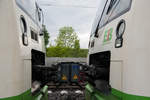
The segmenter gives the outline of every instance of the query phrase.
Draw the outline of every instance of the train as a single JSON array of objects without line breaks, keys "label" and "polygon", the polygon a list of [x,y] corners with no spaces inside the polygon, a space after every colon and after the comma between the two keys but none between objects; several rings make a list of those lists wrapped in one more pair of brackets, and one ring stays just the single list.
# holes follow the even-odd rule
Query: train
[{"label": "train", "polygon": [[32,77],[32,67],[36,65],[45,65],[45,50],[43,34],[43,15],[42,10],[39,6],[36,0],[0,0],[0,13],[1,11],[0,18],[0,68],[0,100],[46,100],[48,99],[47,94],[47,88],[49,88],[45,85],[35,94],[31,93],[33,92],[32,88],[34,88],[38,85],[33,84]]},{"label": "train", "polygon": [[150,80],[149,75],[150,67],[150,47],[149,43],[150,31],[150,15],[149,11],[150,5],[149,7],[150,0],[101,0],[94,23],[92,29],[90,37],[89,45],[88,64],[93,70],[91,75],[91,79],[86,86],[85,95],[87,100],[150,100]]},{"label": "train", "polygon": [[[150,32],[149,21],[150,14],[148,13],[150,0],[101,0],[100,4],[92,29],[89,43],[88,64],[87,69],[84,69],[84,73],[88,76],[88,83],[85,87],[85,99],[88,100],[150,100],[150,80],[149,76],[150,64],[149,60],[150,56],[150,49],[149,42]],[[0,64],[0,100],[48,100],[48,86],[44,83],[42,83],[41,88],[37,91],[34,90],[41,83],[35,82],[38,77],[32,72],[38,69],[37,68],[46,69],[45,64],[45,50],[43,32],[43,17],[42,10],[36,1],[37,0],[0,0],[0,23]],[[58,77],[64,81],[68,80],[62,74]],[[76,82],[77,76],[73,75],[75,80],[72,81]],[[69,76],[71,81],[71,76]]]}]

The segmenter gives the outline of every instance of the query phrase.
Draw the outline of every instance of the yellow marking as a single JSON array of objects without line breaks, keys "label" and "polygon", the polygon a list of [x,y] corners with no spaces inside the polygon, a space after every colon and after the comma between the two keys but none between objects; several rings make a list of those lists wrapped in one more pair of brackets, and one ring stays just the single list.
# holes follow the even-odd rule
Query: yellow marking
[{"label": "yellow marking", "polygon": [[62,80],[67,80],[67,78],[64,74],[62,77]]},{"label": "yellow marking", "polygon": [[78,79],[78,76],[75,74],[73,78],[74,80]]}]

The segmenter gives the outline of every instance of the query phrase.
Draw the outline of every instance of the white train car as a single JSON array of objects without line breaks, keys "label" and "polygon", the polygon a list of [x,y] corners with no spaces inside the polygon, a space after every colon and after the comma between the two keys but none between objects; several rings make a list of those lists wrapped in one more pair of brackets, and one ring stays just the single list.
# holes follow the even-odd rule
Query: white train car
[{"label": "white train car", "polygon": [[[90,37],[89,50],[88,63],[89,65],[93,65],[97,67],[101,67],[102,66],[106,68],[109,68],[108,77],[104,79],[111,85],[112,89],[112,94],[120,98],[116,100],[150,100],[150,60],[149,62],[150,56],[150,44],[149,46],[150,41],[149,36],[150,38],[150,15],[149,10],[150,8],[149,3],[150,5],[150,0],[101,0],[99,8],[95,22],[94,21],[92,32]],[[116,99],[111,98],[110,99],[110,100],[114,100]],[[95,98],[98,98],[99,93]],[[99,99],[92,99],[95,100],[101,100]]]},{"label": "white train car", "polygon": [[[43,37],[41,33],[42,25],[42,17],[41,10],[37,4],[35,0],[0,0],[0,52],[0,100],[31,100],[31,69],[34,62],[32,61],[33,59],[33,55],[34,51],[39,52],[39,54],[43,54],[44,56],[45,48],[43,43]],[[42,63],[44,64],[44,59]]]}]

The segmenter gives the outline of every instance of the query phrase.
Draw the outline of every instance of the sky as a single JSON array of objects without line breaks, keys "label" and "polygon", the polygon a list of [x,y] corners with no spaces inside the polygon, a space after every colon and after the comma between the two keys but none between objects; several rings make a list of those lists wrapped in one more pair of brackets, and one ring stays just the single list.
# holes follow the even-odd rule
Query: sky
[{"label": "sky", "polygon": [[44,14],[44,24],[45,24],[47,29],[50,34],[50,43],[54,45],[54,40],[57,38],[59,31],[60,28],[65,26],[69,26],[73,27],[78,36],[80,40],[80,47],[83,48],[88,48],[89,39],[92,25],[95,17],[96,15],[96,13],[100,0],[38,0],[38,2],[43,10]]}]

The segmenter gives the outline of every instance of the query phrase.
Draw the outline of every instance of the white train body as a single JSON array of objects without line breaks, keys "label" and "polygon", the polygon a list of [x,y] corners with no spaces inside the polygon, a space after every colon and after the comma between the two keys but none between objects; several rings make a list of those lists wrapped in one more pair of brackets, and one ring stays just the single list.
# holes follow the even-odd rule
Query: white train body
[{"label": "white train body", "polygon": [[[41,31],[42,26],[40,20],[39,22],[36,7],[35,0],[0,0],[0,13],[1,11],[0,18],[0,88],[0,99],[21,95],[23,93],[31,89],[31,55],[32,57],[31,50],[33,49],[41,52],[45,52],[45,50],[43,44],[43,36],[39,35]],[[22,6],[25,5],[31,5],[34,9],[31,10],[35,13],[30,13],[27,11],[32,9],[28,8],[28,10]],[[26,26],[20,21],[25,20]],[[31,30],[35,32],[33,34]],[[32,34],[34,36],[31,36],[31,32]],[[27,27],[26,28],[26,29],[23,28]]]},{"label": "white train body", "polygon": [[[149,46],[150,40],[150,15],[149,10],[150,8],[149,3],[150,5],[150,0],[116,0],[116,1],[110,10],[108,12],[108,8],[110,4],[111,0],[102,0],[101,3],[95,23],[94,22],[92,33],[90,39],[89,51],[89,55],[88,60],[89,64],[92,59],[90,55],[106,52],[104,51],[110,51],[111,56],[110,63],[110,69],[109,82],[113,89],[115,89],[122,92],[126,94],[139,96],[150,97],[150,61],[149,62],[150,56],[150,44]],[[117,41],[117,27],[120,21],[123,21],[124,25],[122,30],[125,29],[125,30],[122,37],[123,40],[117,43],[123,43],[121,44],[117,44],[116,39]],[[99,27],[97,32],[94,31],[96,31],[96,27],[99,23]],[[133,99],[136,100],[141,100],[139,99]],[[128,99],[124,99],[122,100],[126,100]],[[147,100],[149,99],[145,99],[143,100]]]}]

